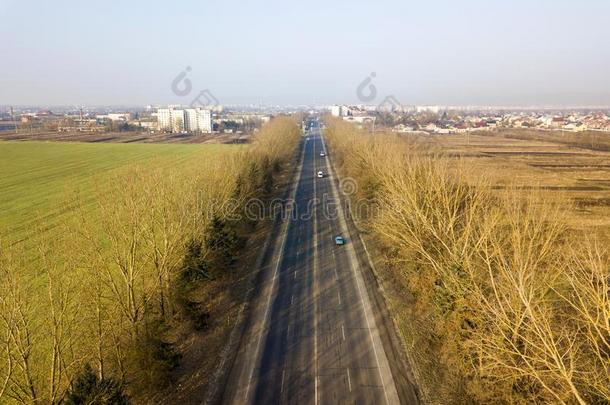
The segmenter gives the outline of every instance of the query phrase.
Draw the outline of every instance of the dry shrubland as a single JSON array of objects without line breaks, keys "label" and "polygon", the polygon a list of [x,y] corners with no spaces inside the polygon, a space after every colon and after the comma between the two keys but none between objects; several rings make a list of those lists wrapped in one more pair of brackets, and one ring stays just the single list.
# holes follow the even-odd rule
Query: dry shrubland
[{"label": "dry shrubland", "polygon": [[[296,120],[280,116],[267,124],[255,137],[252,145],[237,153],[223,154],[180,168],[155,167],[154,161],[134,165],[114,174],[110,181],[100,181],[94,194],[81,195],[77,189],[66,198],[66,206],[75,207],[65,219],[59,236],[52,239],[42,237],[35,252],[22,250],[19,244],[2,244],[0,252],[0,403],[78,403],[79,395],[96,395],[101,398],[124,398],[112,390],[124,390],[135,399],[167,384],[170,370],[180,361],[178,355],[163,336],[180,322],[192,322],[198,327],[205,327],[205,318],[188,299],[189,291],[209,279],[230,270],[244,239],[242,228],[253,224],[227,217],[226,204],[237,210],[250,198],[266,199],[276,171],[294,156],[300,133]],[[40,220],[41,236],[46,224]],[[83,394],[83,385],[89,384],[88,392]],[[90,209],[93,198],[95,209]]]},{"label": "dry shrubland", "polygon": [[562,208],[546,199],[544,193],[513,188],[494,190],[483,174],[475,174],[458,158],[446,156],[413,138],[388,134],[371,136],[342,121],[329,119],[327,134],[329,145],[341,173],[358,181],[360,188],[354,198],[363,199],[376,208],[357,219],[371,234],[387,264],[381,271],[395,272],[396,276],[378,275],[397,282],[393,294],[405,290],[413,297],[412,308],[400,314],[410,318],[397,320],[408,328],[418,328],[406,342],[413,352],[425,349],[427,358],[416,364],[424,399],[436,403],[609,403],[610,397],[610,257],[607,246],[567,228]]}]

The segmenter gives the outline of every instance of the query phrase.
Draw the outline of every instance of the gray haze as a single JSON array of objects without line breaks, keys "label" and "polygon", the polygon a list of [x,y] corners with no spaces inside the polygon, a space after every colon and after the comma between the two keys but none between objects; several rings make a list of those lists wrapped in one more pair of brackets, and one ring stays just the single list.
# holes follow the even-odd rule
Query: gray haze
[{"label": "gray haze", "polygon": [[[208,89],[223,103],[299,104],[357,102],[356,87],[373,71],[379,100],[392,93],[403,104],[526,105],[610,105],[610,1],[593,0],[574,1],[522,0],[499,2],[470,0],[454,1],[331,1],[312,0],[307,2],[271,1],[199,1],[193,0],[157,1],[0,1],[0,104],[129,104],[188,103],[198,90]],[[171,81],[188,66],[193,69],[188,75],[194,91],[186,98],[171,93]]]}]

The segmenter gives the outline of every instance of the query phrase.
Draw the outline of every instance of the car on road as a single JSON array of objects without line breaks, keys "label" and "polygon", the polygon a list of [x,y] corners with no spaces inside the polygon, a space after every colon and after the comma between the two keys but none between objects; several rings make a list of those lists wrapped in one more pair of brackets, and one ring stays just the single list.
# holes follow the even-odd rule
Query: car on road
[{"label": "car on road", "polygon": [[326,156],[324,151],[320,152],[320,157],[325,157]]},{"label": "car on road", "polygon": [[338,245],[344,245],[345,243],[345,239],[341,236],[340,235],[335,237],[335,244]]},{"label": "car on road", "polygon": [[319,178],[323,178],[324,176],[324,175],[323,171],[318,171],[317,176]]}]

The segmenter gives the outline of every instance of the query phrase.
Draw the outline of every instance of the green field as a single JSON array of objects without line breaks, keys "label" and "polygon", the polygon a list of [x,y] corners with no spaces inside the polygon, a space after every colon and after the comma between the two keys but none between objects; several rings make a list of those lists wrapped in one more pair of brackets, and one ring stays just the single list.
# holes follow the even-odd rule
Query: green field
[{"label": "green field", "polygon": [[136,164],[148,164],[162,167],[167,166],[178,167],[195,163],[219,152],[237,151],[239,147],[226,145],[200,145],[76,143],[20,142],[0,142],[0,238],[9,243],[28,241],[39,231],[41,226],[51,232],[61,220],[62,216],[71,209],[66,202],[69,194],[77,191],[86,196],[97,181],[103,181],[114,171]]}]

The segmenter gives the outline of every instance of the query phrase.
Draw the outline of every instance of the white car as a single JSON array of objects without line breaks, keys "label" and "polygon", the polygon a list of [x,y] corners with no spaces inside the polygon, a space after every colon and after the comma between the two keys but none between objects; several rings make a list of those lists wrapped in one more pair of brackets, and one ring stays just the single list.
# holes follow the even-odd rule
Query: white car
[{"label": "white car", "polygon": [[324,175],[323,171],[318,171],[317,176],[319,178],[323,178],[324,176]]},{"label": "white car", "polygon": [[325,152],[323,151],[321,152],[320,153],[320,157],[325,157]]}]

